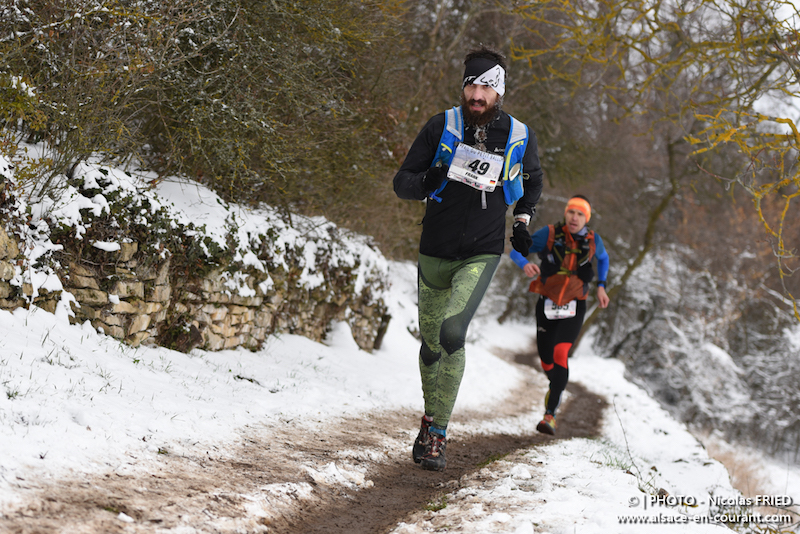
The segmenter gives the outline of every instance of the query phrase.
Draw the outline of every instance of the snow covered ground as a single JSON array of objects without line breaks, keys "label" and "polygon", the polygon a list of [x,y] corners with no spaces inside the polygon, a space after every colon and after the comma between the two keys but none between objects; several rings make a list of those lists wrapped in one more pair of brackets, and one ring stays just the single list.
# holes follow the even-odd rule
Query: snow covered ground
[{"label": "snow covered ground", "polygon": [[[418,343],[407,330],[415,325],[414,265],[393,262],[391,304],[393,320],[382,348],[371,355],[357,349],[345,325],[337,325],[324,345],[291,334],[274,338],[260,351],[193,352],[187,355],[161,348],[130,348],[86,325],[76,326],[41,310],[0,312],[0,491],[0,502],[5,508],[19,502],[21,481],[114,470],[130,463],[131,456],[146,459],[164,450],[175,452],[212,443],[221,449],[246,425],[301,419],[324,424],[325,419],[380,409],[422,411],[417,362]],[[620,517],[641,518],[651,521],[688,521],[657,526],[657,532],[724,532],[726,527],[710,523],[709,496],[736,499],[739,494],[731,487],[728,474],[687,431],[638,388],[625,380],[621,363],[595,356],[587,339],[571,363],[572,378],[610,401],[601,439],[574,439],[524,451],[488,465],[449,497],[445,508],[422,515],[416,523],[397,525],[397,534],[430,532],[457,520],[460,532],[559,533],[643,532],[641,525],[620,525]],[[494,355],[495,349],[525,350],[536,332],[532,325],[495,324],[484,314],[473,323],[467,369],[456,411],[503,399],[503,394],[521,381],[522,369]],[[775,473],[771,494],[800,497],[800,476],[796,467],[764,465]],[[538,402],[528,417],[482,425],[522,425],[527,432],[541,414]],[[677,506],[661,506],[652,500],[660,487],[667,491]],[[347,481],[345,465],[317,475]],[[471,431],[456,425],[451,432]]]},{"label": "snow covered ground", "polygon": [[[324,344],[293,335],[275,336],[258,353],[241,350],[181,353],[154,347],[132,348],[98,332],[88,324],[69,325],[65,308],[55,316],[37,308],[0,314],[0,514],[24,503],[30,481],[147,469],[161,453],[180,454],[212,447],[219,452],[234,446],[244,428],[289,422],[324,429],[326,421],[383,409],[421,414],[422,402],[417,363],[418,343],[409,330],[416,329],[415,266],[405,263],[389,263],[392,286],[387,296],[392,319],[381,349],[371,354],[359,350],[345,324],[337,324]],[[622,524],[620,520],[662,522],[657,532],[724,532],[725,527],[711,521],[717,508],[710,506],[710,497],[739,499],[723,466],[710,458],[699,442],[640,389],[625,380],[622,363],[595,356],[589,335],[570,363],[572,379],[609,400],[601,438],[555,441],[547,446],[522,451],[490,464],[467,478],[440,510],[423,512],[412,522],[396,525],[397,534],[437,531],[457,523],[459,532],[531,533],[643,532],[640,524]],[[465,411],[504,401],[506,393],[523,384],[532,371],[497,356],[529,349],[536,332],[533,324],[498,324],[485,305],[473,322],[468,343],[468,365],[455,412]],[[164,182],[159,193],[187,218],[220,232],[231,212],[201,187]],[[451,425],[451,434],[484,432],[527,433],[541,417],[541,398],[525,417]],[[770,495],[800,498],[800,468],[780,465],[752,455],[754,468],[770,473]],[[312,473],[313,478],[353,488],[367,488],[371,485],[353,465],[344,461]],[[259,226],[258,213],[241,211],[239,227]],[[669,493],[665,506],[653,501],[659,488]],[[407,442],[389,445],[406,450],[417,430],[410,428]],[[255,496],[250,511],[261,515],[260,497]],[[287,488],[277,487],[263,490],[281,492]]]}]

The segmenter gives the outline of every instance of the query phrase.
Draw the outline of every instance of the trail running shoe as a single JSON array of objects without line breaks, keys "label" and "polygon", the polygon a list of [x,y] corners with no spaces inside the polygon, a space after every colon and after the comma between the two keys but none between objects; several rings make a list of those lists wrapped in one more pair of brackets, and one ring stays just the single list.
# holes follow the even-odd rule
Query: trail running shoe
[{"label": "trail running shoe", "polygon": [[421,466],[423,469],[440,471],[445,469],[446,465],[445,453],[446,443],[446,438],[438,433],[432,432],[428,433],[429,438],[424,453],[421,458]]},{"label": "trail running shoe", "polygon": [[418,435],[415,440],[412,450],[412,456],[415,463],[420,463],[422,457],[429,439],[429,431],[431,423],[423,417],[420,429]]},{"label": "trail running shoe", "polygon": [[545,414],[543,420],[538,424],[536,428],[538,432],[550,435],[554,435],[556,427],[556,421],[555,417],[551,414]]}]

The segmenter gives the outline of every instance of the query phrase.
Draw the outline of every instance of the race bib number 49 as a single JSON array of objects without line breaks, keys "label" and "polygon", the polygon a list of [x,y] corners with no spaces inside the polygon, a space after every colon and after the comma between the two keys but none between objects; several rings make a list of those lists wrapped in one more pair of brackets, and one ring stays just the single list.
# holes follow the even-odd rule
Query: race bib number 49
[{"label": "race bib number 49", "polygon": [[544,311],[546,319],[554,320],[575,317],[577,308],[577,301],[573,300],[561,306],[556,305],[556,303],[547,297],[544,304]]},{"label": "race bib number 49", "polygon": [[459,181],[479,190],[490,192],[494,191],[497,183],[501,176],[504,160],[502,156],[482,151],[460,142],[456,148],[447,177],[452,180]]}]

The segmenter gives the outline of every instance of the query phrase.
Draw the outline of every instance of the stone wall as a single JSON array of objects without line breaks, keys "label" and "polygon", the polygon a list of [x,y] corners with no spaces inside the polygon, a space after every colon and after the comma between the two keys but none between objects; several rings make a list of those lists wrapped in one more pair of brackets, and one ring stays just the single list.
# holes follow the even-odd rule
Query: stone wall
[{"label": "stone wall", "polygon": [[[169,254],[155,258],[140,251],[137,243],[121,243],[119,250],[111,252],[94,252],[90,259],[82,258],[79,251],[64,250],[54,253],[55,270],[64,289],[48,292],[15,281],[26,261],[14,236],[0,228],[0,308],[9,310],[33,304],[53,313],[67,291],[78,302],[69,302],[74,315],[70,320],[77,323],[88,321],[96,328],[133,346],[144,344],[164,346],[185,352],[197,347],[211,351],[241,347],[257,350],[269,335],[281,332],[299,334],[318,341],[323,339],[332,321],[345,321],[350,325],[355,341],[362,349],[370,351],[379,346],[389,320],[385,303],[372,295],[379,293],[385,280],[371,280],[358,294],[353,284],[355,267],[340,268],[327,275],[325,283],[311,290],[297,284],[299,265],[271,265],[267,272],[228,265],[212,268],[199,268],[197,273],[187,273],[185,269],[176,269]],[[236,284],[231,283],[232,271],[237,274]]]},{"label": "stone wall", "polygon": [[18,289],[11,285],[11,280],[16,276],[16,264],[20,259],[20,251],[17,242],[8,235],[4,229],[0,225],[0,308],[5,309],[12,309],[18,307],[23,302],[18,296]]}]

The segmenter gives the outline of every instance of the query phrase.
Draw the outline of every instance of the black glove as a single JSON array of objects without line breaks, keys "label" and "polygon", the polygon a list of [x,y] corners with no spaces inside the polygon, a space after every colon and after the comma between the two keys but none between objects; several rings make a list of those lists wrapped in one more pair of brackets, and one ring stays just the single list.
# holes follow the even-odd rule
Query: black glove
[{"label": "black glove", "polygon": [[448,164],[429,168],[423,178],[423,188],[425,192],[432,192],[437,190],[447,175],[449,168]]},{"label": "black glove", "polygon": [[514,249],[526,258],[529,254],[529,250],[533,243],[532,238],[527,229],[527,225],[521,221],[514,222],[512,229],[512,235],[510,240]]}]

